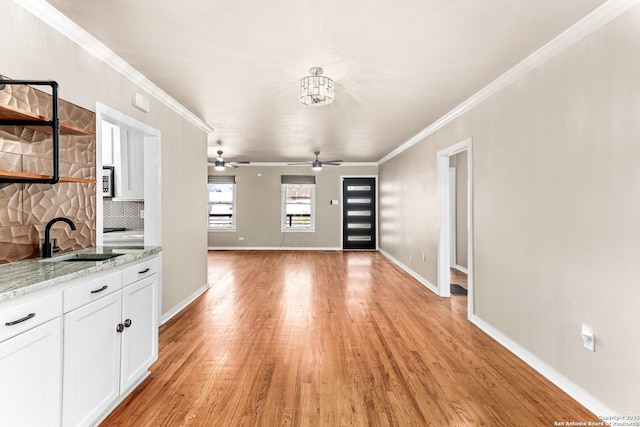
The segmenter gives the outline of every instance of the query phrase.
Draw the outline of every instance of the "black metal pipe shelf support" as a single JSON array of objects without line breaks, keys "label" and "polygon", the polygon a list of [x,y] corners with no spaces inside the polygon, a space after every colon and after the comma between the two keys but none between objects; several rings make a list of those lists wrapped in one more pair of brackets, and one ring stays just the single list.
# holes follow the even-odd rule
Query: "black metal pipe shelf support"
[{"label": "black metal pipe shelf support", "polygon": [[54,81],[30,80],[12,80],[0,79],[0,89],[4,89],[6,84],[13,85],[23,85],[50,86],[52,89],[52,115],[51,120],[6,120],[0,119],[0,125],[31,126],[50,126],[52,130],[53,147],[52,162],[52,174],[51,178],[37,178],[15,177],[8,178],[4,177],[0,177],[0,183],[41,183],[54,184],[58,183],[60,178],[59,171],[59,143],[60,125],[58,107],[58,83]]}]

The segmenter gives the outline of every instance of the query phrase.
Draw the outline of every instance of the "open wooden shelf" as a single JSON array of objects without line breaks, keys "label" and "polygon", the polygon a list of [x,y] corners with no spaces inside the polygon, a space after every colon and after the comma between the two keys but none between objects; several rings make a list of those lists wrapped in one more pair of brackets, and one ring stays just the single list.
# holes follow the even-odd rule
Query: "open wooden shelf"
[{"label": "open wooden shelf", "polygon": [[60,144],[59,135],[94,136],[95,132],[84,129],[68,124],[59,122],[59,112],[58,83],[54,81],[22,80],[8,80],[0,78],[2,89],[6,84],[13,85],[43,85],[51,87],[52,116],[50,120],[46,117],[5,104],[0,104],[0,126],[19,126],[43,132],[52,135],[52,175],[35,174],[13,171],[0,170],[0,183],[38,183],[55,184],[59,182],[96,182],[95,179],[60,177]]},{"label": "open wooden shelf", "polygon": [[[49,179],[52,177],[49,175],[35,174],[31,173],[19,172],[3,170],[0,170],[0,178],[8,178],[31,179]],[[69,182],[92,183],[97,183],[96,179],[77,178],[71,177],[60,177],[60,182]]]},{"label": "open wooden shelf", "polygon": [[[51,121],[45,117],[4,104],[0,104],[0,121],[4,120],[27,121],[31,123],[23,125],[29,128],[50,134],[54,133],[49,123]],[[77,136],[90,135],[95,135],[95,132],[80,128],[66,123],[60,122],[60,135],[73,135]]]}]

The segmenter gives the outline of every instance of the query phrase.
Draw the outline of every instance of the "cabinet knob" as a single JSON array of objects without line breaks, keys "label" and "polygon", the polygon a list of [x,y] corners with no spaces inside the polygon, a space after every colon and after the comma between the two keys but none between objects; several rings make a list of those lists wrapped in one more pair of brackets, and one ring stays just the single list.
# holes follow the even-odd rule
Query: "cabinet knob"
[{"label": "cabinet knob", "polygon": [[126,319],[124,323],[124,326],[128,328],[129,327],[132,325],[132,320],[130,319]]},{"label": "cabinet knob", "polygon": [[119,333],[123,332],[124,328],[124,325],[120,323],[121,324],[118,324],[116,329],[118,333]]}]

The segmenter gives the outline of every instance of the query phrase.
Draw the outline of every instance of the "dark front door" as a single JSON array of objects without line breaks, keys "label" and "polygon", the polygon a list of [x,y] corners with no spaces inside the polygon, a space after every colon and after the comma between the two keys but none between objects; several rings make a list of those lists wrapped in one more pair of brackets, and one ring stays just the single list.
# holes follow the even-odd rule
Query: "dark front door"
[{"label": "dark front door", "polygon": [[376,203],[375,178],[343,178],[343,249],[376,249]]}]

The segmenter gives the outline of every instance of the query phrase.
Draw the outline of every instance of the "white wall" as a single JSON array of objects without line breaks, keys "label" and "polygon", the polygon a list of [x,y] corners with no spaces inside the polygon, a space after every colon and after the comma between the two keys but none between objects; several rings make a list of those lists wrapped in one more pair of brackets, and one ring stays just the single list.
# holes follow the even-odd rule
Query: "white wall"
[{"label": "white wall", "polygon": [[[342,205],[331,205],[329,200],[341,200],[342,184],[341,176],[376,176],[378,170],[378,166],[326,166],[319,172],[312,171],[310,167],[288,166],[244,166],[216,173],[213,168],[209,168],[212,175],[236,175],[236,232],[217,231],[209,232],[209,246],[215,248],[243,247],[272,249],[277,248],[341,248],[341,220]],[[281,232],[281,175],[316,175],[315,196],[316,200],[315,213],[315,232]]]},{"label": "white wall", "polygon": [[132,107],[131,100],[134,93],[144,93],[139,87],[13,2],[3,1],[0,16],[0,26],[3,32],[0,60],[0,74],[16,79],[55,79],[60,85],[59,93],[61,98],[94,112],[97,101],[162,131],[162,185],[163,191],[162,224],[163,246],[163,312],[169,311],[207,283],[206,248],[206,188],[198,183],[206,183],[206,134],[195,126],[151,97],[151,112],[146,114]]},{"label": "white wall", "polygon": [[[381,248],[435,285],[437,232],[436,189],[436,152],[469,137],[473,138],[474,293],[475,315],[543,362],[618,414],[640,414],[640,333],[637,326],[640,303],[640,238],[640,167],[640,54],[640,7],[636,6],[559,54],[438,131],[380,166]],[[583,349],[580,333],[582,322],[592,327],[596,337],[596,352]],[[408,256],[423,252],[427,254],[426,263],[409,262]]]}]

